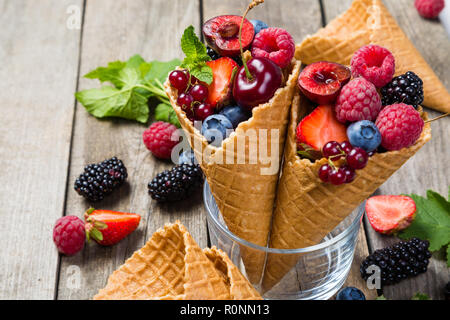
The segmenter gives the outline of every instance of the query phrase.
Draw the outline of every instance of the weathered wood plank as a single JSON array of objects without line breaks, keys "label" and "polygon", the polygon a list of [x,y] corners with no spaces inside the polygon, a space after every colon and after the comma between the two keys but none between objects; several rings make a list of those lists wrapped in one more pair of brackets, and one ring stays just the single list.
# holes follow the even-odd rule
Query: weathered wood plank
[{"label": "weathered wood plank", "polygon": [[[415,193],[425,195],[427,189],[433,189],[445,195],[448,190],[450,169],[447,164],[450,159],[446,138],[450,136],[450,119],[446,118],[432,124],[432,140],[427,144],[380,188],[377,193],[388,194]],[[442,25],[437,22],[421,19],[410,1],[403,0],[399,1],[384,1],[388,8],[404,31],[447,87],[450,87],[450,78],[446,72],[450,59],[448,55],[450,48],[450,43]],[[443,288],[449,277],[449,270],[441,259],[432,259],[427,273],[418,277],[403,282],[394,286],[389,286],[384,289],[385,296],[392,299],[408,299],[418,291],[426,293],[434,299],[443,299]],[[398,241],[395,237],[380,236],[368,225],[368,238],[371,251],[387,246]],[[351,0],[340,1],[338,6],[337,1],[324,0],[324,10],[328,21],[342,12],[350,6]],[[431,117],[438,115],[438,112],[427,109]]]},{"label": "weathered wood plank", "polygon": [[30,1],[6,1],[0,0],[0,59],[2,63],[0,67],[0,103],[2,110],[0,118],[0,213],[2,220],[0,227],[0,235],[2,246],[0,253],[0,299],[52,299],[55,293],[58,259],[58,255],[52,241],[52,232],[54,221],[62,215],[63,211],[74,107],[73,93],[76,87],[78,64],[80,29],[68,29],[66,22],[70,16],[66,12],[71,4],[82,10],[82,0],[47,0],[38,2]]},{"label": "weathered wood plank", "polygon": [[[142,142],[142,133],[147,127],[136,122],[117,120],[98,120],[90,116],[79,103],[77,108],[72,151],[66,214],[81,215],[89,206],[73,189],[73,182],[87,163],[97,162],[115,155],[124,161],[129,173],[128,184],[96,206],[100,208],[140,213],[143,219],[138,230],[113,248],[103,248],[91,243],[83,253],[71,258],[62,258],[58,299],[89,299],[105,284],[110,273],[118,267],[136,250],[140,248],[156,229],[160,228],[167,222],[179,219],[186,225],[201,247],[206,246],[206,234],[204,210],[201,195],[189,202],[185,202],[175,205],[159,205],[152,201],[147,192],[147,183],[159,172],[172,166],[170,163],[157,160],[146,149]],[[151,0],[117,1],[98,0],[87,2],[82,44],[81,75],[96,67],[118,59],[124,60],[137,53],[141,54],[147,60],[158,59],[164,61],[177,57],[182,58],[179,42],[184,29],[192,23],[196,28],[200,23],[199,1],[177,1]],[[72,265],[78,266],[81,273],[81,281],[78,289],[71,285],[74,278]],[[94,81],[80,78],[80,89],[90,88],[96,85]]]}]

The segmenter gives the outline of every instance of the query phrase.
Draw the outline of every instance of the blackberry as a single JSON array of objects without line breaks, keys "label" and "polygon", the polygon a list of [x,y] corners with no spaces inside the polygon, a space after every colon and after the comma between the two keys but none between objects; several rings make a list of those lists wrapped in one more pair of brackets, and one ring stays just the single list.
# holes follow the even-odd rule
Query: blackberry
[{"label": "blackberry", "polygon": [[178,201],[187,198],[196,189],[201,186],[203,179],[203,174],[198,164],[182,164],[176,166],[170,170],[166,170],[158,174],[148,185],[149,193],[152,198],[160,202]]},{"label": "blackberry", "polygon": [[105,195],[109,194],[117,187],[123,184],[128,175],[127,170],[122,161],[116,157],[104,160],[102,162],[85,166],[84,171],[75,181],[74,188],[78,194],[86,198],[91,201],[99,201],[103,199]]},{"label": "blackberry", "polygon": [[[219,55],[216,51],[209,47],[207,47],[207,53],[210,57],[212,60],[216,60],[220,58],[221,58],[220,53]],[[239,55],[235,57],[229,57],[232,59],[240,66],[242,66],[242,60],[240,55]]]},{"label": "blackberry", "polygon": [[402,241],[392,246],[383,249],[377,250],[370,255],[361,263],[360,270],[361,275],[364,280],[367,280],[372,273],[367,273],[366,270],[369,266],[374,265],[378,266],[381,270],[381,285],[395,284],[406,278],[416,276],[427,271],[427,268],[431,254],[428,249],[429,245],[428,241],[421,240],[417,238],[413,238],[408,241]]},{"label": "blackberry", "polygon": [[381,89],[382,103],[383,106],[390,105],[396,103],[404,103],[412,106],[417,109],[419,105],[423,102],[424,98],[423,87],[423,81],[413,72],[409,71],[404,74],[396,77],[389,83]]}]

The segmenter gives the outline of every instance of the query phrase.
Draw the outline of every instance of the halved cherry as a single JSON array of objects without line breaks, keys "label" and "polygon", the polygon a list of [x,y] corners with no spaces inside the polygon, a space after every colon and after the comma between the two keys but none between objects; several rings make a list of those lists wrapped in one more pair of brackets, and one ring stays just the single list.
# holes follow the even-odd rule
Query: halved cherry
[{"label": "halved cherry", "polygon": [[[232,15],[222,15],[210,19],[204,23],[202,30],[206,41],[209,46],[222,56],[232,57],[240,55],[239,36],[239,28],[242,20],[242,16]],[[242,45],[244,51],[250,47],[254,37],[254,29],[253,24],[245,18],[242,30]]]},{"label": "halved cherry", "polygon": [[342,87],[351,79],[351,70],[345,66],[335,63],[323,61],[320,62],[312,63],[303,69],[299,76],[298,83],[299,88],[308,99],[319,104],[331,104],[336,100]]}]

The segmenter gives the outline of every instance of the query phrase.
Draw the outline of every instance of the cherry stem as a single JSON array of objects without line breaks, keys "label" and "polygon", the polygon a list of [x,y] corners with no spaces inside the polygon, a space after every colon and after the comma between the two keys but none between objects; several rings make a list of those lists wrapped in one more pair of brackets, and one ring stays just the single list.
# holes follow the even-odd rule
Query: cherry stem
[{"label": "cherry stem", "polygon": [[425,124],[428,123],[432,122],[439,119],[443,118],[449,115],[450,113],[446,113],[444,114],[432,119],[430,119],[424,122]]},{"label": "cherry stem", "polygon": [[249,11],[256,6],[264,2],[264,0],[253,0],[248,6],[246,10],[243,15],[239,30],[239,41],[241,57],[245,71],[247,79],[251,82],[253,80],[253,76],[251,74],[249,70],[246,62],[244,58],[244,54],[242,44],[242,38],[241,40],[242,34],[242,30],[245,18]]}]

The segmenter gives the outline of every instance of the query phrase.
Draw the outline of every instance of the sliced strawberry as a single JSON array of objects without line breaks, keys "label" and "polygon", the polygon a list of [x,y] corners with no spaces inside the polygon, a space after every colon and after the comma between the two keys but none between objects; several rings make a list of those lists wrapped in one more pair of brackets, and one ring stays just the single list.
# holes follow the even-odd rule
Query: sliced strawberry
[{"label": "sliced strawberry", "polygon": [[299,124],[297,128],[297,144],[306,144],[319,151],[327,142],[332,141],[342,142],[348,140],[346,132],[346,126],[338,121],[335,115],[333,106],[329,105],[321,105],[314,109],[314,111],[304,118]]},{"label": "sliced strawberry", "polygon": [[92,238],[100,245],[108,246],[116,244],[135,230],[138,226],[141,218],[138,214],[104,210],[95,210],[91,208],[85,213],[86,229],[88,239]]},{"label": "sliced strawberry", "polygon": [[416,211],[416,206],[414,200],[408,196],[394,195],[382,195],[369,198],[366,202],[365,210],[370,223],[374,230],[380,233],[387,234],[391,234],[404,229],[408,227],[414,219]]},{"label": "sliced strawberry", "polygon": [[206,62],[208,66],[212,67],[213,75],[213,82],[208,86],[208,90],[209,94],[206,102],[210,104],[219,108],[230,102],[232,95],[232,83],[231,79],[233,72],[234,68],[238,67],[238,64],[232,59],[227,57],[223,57],[216,60]]}]

